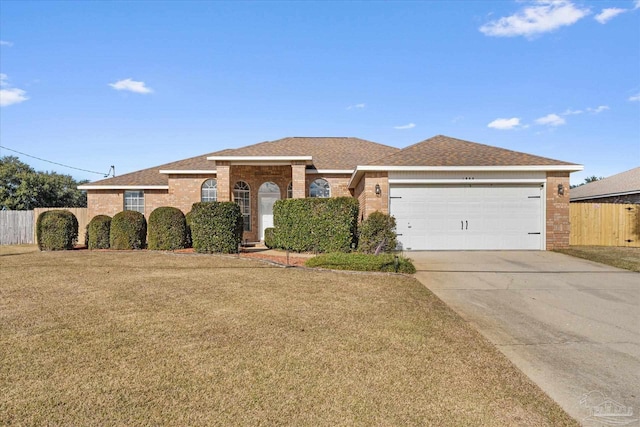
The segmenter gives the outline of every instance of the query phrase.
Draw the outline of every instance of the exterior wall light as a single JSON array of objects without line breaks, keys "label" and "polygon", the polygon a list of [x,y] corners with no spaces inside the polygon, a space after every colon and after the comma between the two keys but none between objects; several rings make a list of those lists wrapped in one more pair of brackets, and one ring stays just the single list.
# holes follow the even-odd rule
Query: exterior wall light
[{"label": "exterior wall light", "polygon": [[376,184],[375,187],[375,193],[377,197],[378,195],[378,198],[381,194],[381,188],[379,184]]},{"label": "exterior wall light", "polygon": [[564,194],[565,188],[564,190],[564,185],[562,184],[558,184],[558,195],[563,196]]}]

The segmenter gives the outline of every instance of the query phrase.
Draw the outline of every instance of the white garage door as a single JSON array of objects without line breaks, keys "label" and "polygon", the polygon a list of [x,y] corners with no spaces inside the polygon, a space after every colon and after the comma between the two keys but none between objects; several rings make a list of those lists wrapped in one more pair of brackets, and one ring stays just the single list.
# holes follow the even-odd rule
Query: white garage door
[{"label": "white garage door", "polygon": [[542,250],[544,220],[542,200],[543,190],[540,185],[515,186],[499,185],[392,185],[390,189],[390,213],[396,218],[398,239],[404,250]]}]

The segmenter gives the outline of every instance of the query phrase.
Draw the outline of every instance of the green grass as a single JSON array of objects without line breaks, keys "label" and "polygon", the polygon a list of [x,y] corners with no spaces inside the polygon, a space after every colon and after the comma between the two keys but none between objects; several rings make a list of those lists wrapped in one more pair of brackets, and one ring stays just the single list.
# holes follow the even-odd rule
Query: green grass
[{"label": "green grass", "polygon": [[583,246],[572,246],[569,248],[556,250],[557,252],[597,262],[619,268],[625,269],[636,272],[640,272],[640,248],[624,247]]},{"label": "green grass", "polygon": [[316,267],[337,270],[368,271],[373,272],[395,272],[411,274],[415,273],[416,269],[410,260],[399,255],[396,261],[394,254],[379,254],[379,255],[355,253],[330,253],[319,255],[306,261],[305,265],[308,267]]},{"label": "green grass", "polygon": [[371,275],[283,268],[238,257],[144,251],[76,251],[39,252],[31,248],[0,247],[0,425],[137,425],[171,425],[412,426],[507,426],[577,426],[576,422],[506,359],[499,351],[415,279],[396,275]]}]

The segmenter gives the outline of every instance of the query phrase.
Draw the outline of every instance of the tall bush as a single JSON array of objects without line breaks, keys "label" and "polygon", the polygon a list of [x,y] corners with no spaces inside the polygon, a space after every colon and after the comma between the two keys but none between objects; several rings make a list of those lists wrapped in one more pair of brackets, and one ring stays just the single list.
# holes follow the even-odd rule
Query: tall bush
[{"label": "tall bush", "polygon": [[110,233],[111,217],[104,215],[97,215],[91,219],[88,225],[87,232],[87,245],[88,249],[108,249],[110,246]]},{"label": "tall bush", "polygon": [[120,250],[137,249],[141,249],[145,248],[146,244],[147,224],[144,215],[136,211],[131,211],[127,210],[117,214],[112,218],[110,230],[110,245],[111,249]]},{"label": "tall bush", "polygon": [[148,228],[148,248],[151,250],[172,250],[185,248],[187,243],[187,227],[185,217],[181,210],[174,207],[160,207],[151,212],[149,217]]},{"label": "tall bush", "polygon": [[279,200],[274,205],[274,223],[276,230],[274,238],[275,247],[292,250],[298,252],[312,251],[317,252],[347,252],[351,250],[356,238],[358,213],[359,207],[358,200],[350,197],[342,197],[340,198],[312,198]]},{"label": "tall bush", "polygon": [[364,253],[375,253],[379,246],[381,252],[390,252],[396,249],[397,243],[397,236],[395,230],[396,222],[394,217],[375,210],[361,224],[359,229],[358,250]]},{"label": "tall bush", "polygon": [[78,222],[76,217],[70,212],[66,210],[52,210],[43,212],[38,216],[36,224],[36,234],[38,246],[40,250],[68,250],[73,249],[78,237]]},{"label": "tall bush", "polygon": [[240,208],[235,202],[200,202],[193,204],[192,208],[190,222],[193,249],[199,253],[236,253],[242,240],[243,228],[243,220]]}]

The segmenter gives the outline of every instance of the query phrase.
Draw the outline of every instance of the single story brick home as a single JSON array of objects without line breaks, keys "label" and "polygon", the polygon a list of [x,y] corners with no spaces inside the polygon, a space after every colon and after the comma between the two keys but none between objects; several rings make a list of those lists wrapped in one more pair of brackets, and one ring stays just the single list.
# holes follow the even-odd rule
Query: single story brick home
[{"label": "single story brick home", "polygon": [[313,197],[354,197],[359,200],[361,220],[376,210],[396,217],[399,244],[403,250],[542,250],[569,246],[569,173],[583,169],[580,165],[439,135],[402,149],[350,137],[293,137],[264,142],[236,149],[227,149],[79,186],[87,192],[89,217],[101,214],[112,216],[123,210],[136,210],[148,216],[158,206],[174,206],[186,213],[196,201],[235,201],[240,205],[245,221],[244,240],[262,241],[265,228],[273,226],[273,204],[277,199]]}]

